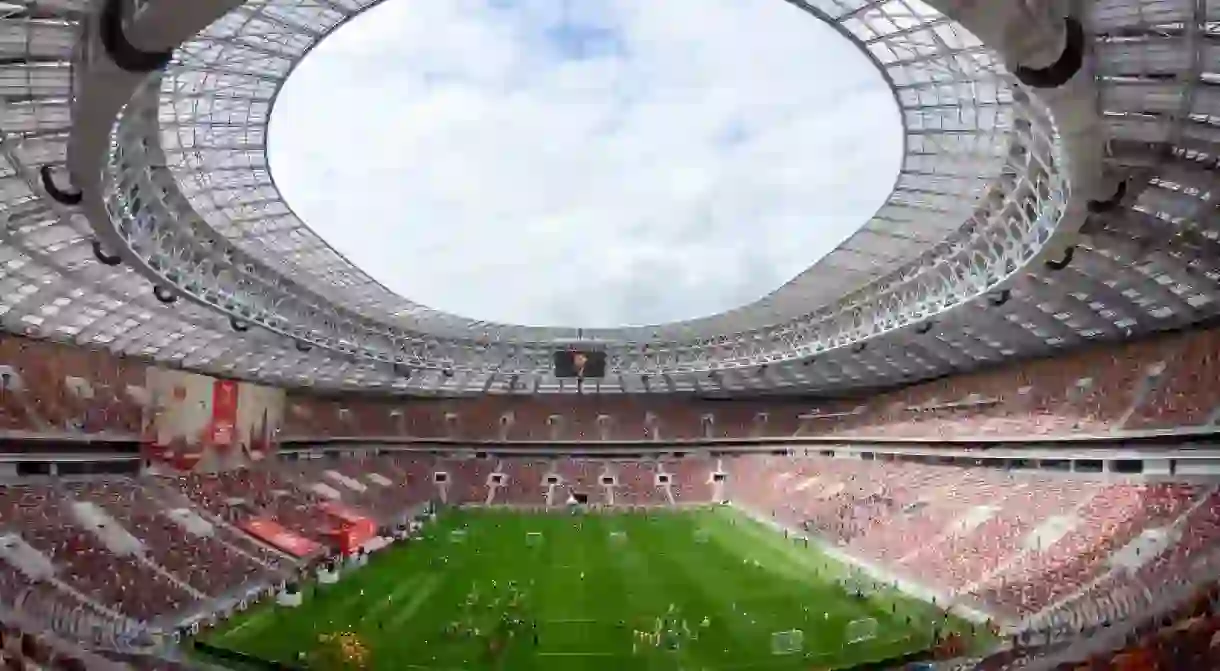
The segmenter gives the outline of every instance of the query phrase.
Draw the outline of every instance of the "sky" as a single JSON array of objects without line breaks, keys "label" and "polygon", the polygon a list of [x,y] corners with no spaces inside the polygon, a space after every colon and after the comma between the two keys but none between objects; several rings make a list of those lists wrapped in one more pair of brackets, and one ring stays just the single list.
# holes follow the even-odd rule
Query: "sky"
[{"label": "sky", "polygon": [[270,168],[285,199],[305,223],[372,277],[414,302],[474,319],[535,326],[607,327],[654,324],[712,315],[758,300],[809,267],[863,225],[890,193],[901,161],[902,130],[894,99],[874,66],[835,30],[781,0],[386,0],[323,40],[289,77],[274,108],[269,135]]}]

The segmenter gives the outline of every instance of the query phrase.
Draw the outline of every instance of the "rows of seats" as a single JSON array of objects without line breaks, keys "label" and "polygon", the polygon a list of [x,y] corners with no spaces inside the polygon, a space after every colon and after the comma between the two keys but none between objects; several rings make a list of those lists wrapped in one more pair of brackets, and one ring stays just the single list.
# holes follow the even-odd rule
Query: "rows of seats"
[{"label": "rows of seats", "polygon": [[1176,607],[1164,613],[1134,612],[1129,626],[1123,626],[1116,644],[1096,646],[1093,637],[1107,634],[1107,625],[1089,628],[1078,637],[1044,639],[1019,637],[1013,647],[998,650],[972,667],[977,671],[1014,671],[1031,667],[1061,671],[1167,671],[1220,668],[1220,614],[1217,610],[1217,600],[1220,596],[1220,584],[1209,581],[1195,587]]},{"label": "rows of seats", "polygon": [[[812,402],[787,400],[753,401],[707,401],[663,396],[602,396],[593,394],[556,398],[516,395],[404,401],[363,397],[348,400],[291,393],[285,415],[285,438],[401,436],[466,440],[598,441],[688,440],[815,435],[893,438],[960,438],[984,436],[1046,436],[1213,426],[1220,417],[1220,392],[1212,382],[1220,375],[1220,329],[1169,335],[1152,340],[1103,346],[1062,356],[940,379],[859,400]],[[0,430],[137,436],[141,432],[146,364],[101,351],[15,337],[0,338]]]},{"label": "rows of seats", "polygon": [[446,459],[436,462],[436,470],[445,473],[448,479],[445,484],[444,498],[449,501],[480,504],[487,502],[489,481],[496,469],[496,461],[488,459]]},{"label": "rows of seats", "polygon": [[709,459],[701,458],[686,458],[678,461],[663,462],[662,467],[665,473],[670,474],[670,490],[675,503],[703,503],[714,499],[713,475],[715,468],[715,462]]},{"label": "rows of seats", "polygon": [[[504,441],[671,441],[796,435],[801,423],[799,416],[809,411],[809,404],[799,401],[702,402],[680,398],[584,395],[559,398],[508,396],[489,396],[473,399],[423,400],[412,402],[354,399],[350,401],[290,395],[285,420],[284,437],[291,440],[325,437],[401,437]],[[355,421],[356,416],[365,417],[368,421]]]},{"label": "rows of seats", "polygon": [[123,668],[87,652],[71,642],[45,633],[20,622],[6,620],[0,623],[0,668],[16,671],[36,670],[45,671],[108,671]]},{"label": "rows of seats", "polygon": [[[10,554],[0,554],[0,603],[16,607],[52,630],[95,643],[112,644],[127,631],[138,631],[139,623],[169,624],[202,608],[213,598],[241,596],[253,585],[273,584],[289,578],[304,565],[229,524],[243,514],[262,511],[293,529],[318,536],[326,531],[325,517],[308,508],[318,503],[317,495],[304,485],[320,471],[311,464],[292,462],[265,468],[173,477],[159,476],[73,480],[20,481],[0,485],[0,522]],[[404,494],[398,501],[424,501],[435,498],[435,491],[402,485],[411,473],[431,479],[436,460],[386,457],[365,463],[342,464],[349,473],[363,478],[376,469],[386,491]],[[473,480],[479,473],[446,463],[442,466]],[[98,623],[107,625],[108,636],[95,631]],[[354,490],[346,489],[347,503],[355,503]],[[44,559],[31,563],[29,549]]]},{"label": "rows of seats", "polygon": [[[606,470],[607,464],[601,460],[563,459],[557,460],[554,474],[560,478],[560,483],[557,487],[556,496],[552,500],[556,503],[566,503],[571,495],[583,493],[589,496],[591,502],[600,503],[606,503],[601,476],[609,474]],[[511,460],[509,477],[511,477]]]},{"label": "rows of seats", "polygon": [[270,517],[286,528],[308,537],[322,538],[328,530],[326,517],[316,507],[323,497],[295,481],[285,470],[266,468],[244,468],[213,474],[191,474],[173,478],[171,484],[175,485],[193,501],[215,515],[232,522],[240,522],[253,517]]},{"label": "rows of seats", "polygon": [[67,484],[66,489],[74,499],[98,505],[143,543],[151,559],[192,588],[206,596],[215,597],[224,596],[259,578],[271,578],[273,574],[253,557],[227,545],[213,535],[183,533],[183,526],[169,516],[167,506],[138,483],[128,478],[106,482],[81,482]]},{"label": "rows of seats", "polygon": [[1082,523],[1048,546],[1035,548],[1015,558],[998,582],[979,587],[974,593],[985,601],[1017,610],[1027,606],[1039,609],[1071,595],[1104,574],[1107,559],[1134,540],[1141,530],[1164,528],[1173,524],[1200,495],[1196,488],[1186,485],[1133,485],[1121,484],[1104,487],[1078,509],[1077,514]]},{"label": "rows of seats", "polygon": [[0,522],[19,529],[23,540],[52,561],[56,569],[54,578],[92,602],[134,620],[150,622],[162,615],[181,612],[195,601],[192,596],[151,564],[131,555],[121,556],[118,551],[107,546],[100,537],[90,532],[68,508],[70,504],[64,493],[49,485],[8,485],[0,489]]},{"label": "rows of seats", "polygon": [[393,463],[387,460],[328,459],[298,460],[291,468],[308,489],[323,486],[341,497],[343,501],[368,512],[375,518],[390,519],[412,504],[411,497],[408,492],[416,487],[408,487],[405,476],[400,476]]},{"label": "rows of seats", "polygon": [[602,441],[694,440],[759,437],[832,436],[867,438],[948,439],[1112,434],[1116,432],[1215,426],[1220,417],[1220,390],[1213,382],[1220,377],[1220,330],[1202,330],[1138,342],[1102,346],[1064,356],[935,380],[859,400],[809,402],[785,400],[732,402],[586,395],[564,398],[505,396],[408,402],[356,399],[350,401],[290,395],[285,431],[287,438],[396,436],[463,440]]},{"label": "rows of seats", "polygon": [[132,359],[117,357],[106,351],[9,336],[0,338],[0,428],[15,431],[100,434],[134,437],[140,434],[144,411],[141,400],[145,383],[146,364]]},{"label": "rows of seats", "polygon": [[1220,669],[1220,614],[1216,612],[1217,587],[1213,584],[1199,594],[1196,599],[1183,605],[1178,611],[1146,626],[1134,636],[1130,644],[1120,650],[1096,655],[1082,662],[1063,663],[1056,671],[1141,671],[1147,669]]},{"label": "rows of seats", "polygon": [[[540,506],[546,503],[546,487],[543,483],[547,475],[553,471],[551,460],[531,459],[519,459],[512,462],[515,477],[508,477],[496,491],[494,502],[509,505]],[[497,464],[497,471],[503,473],[509,468],[503,460]]]},{"label": "rows of seats", "polygon": [[[1076,480],[1054,475],[848,458],[749,456],[730,460],[730,498],[794,527],[804,527],[838,544],[846,552],[884,567],[889,572],[1014,619],[1032,616],[1049,608],[1067,605],[1096,613],[1094,620],[1111,614],[1095,605],[1125,583],[1137,583],[1142,594],[1170,579],[1187,562],[1215,549],[1220,523],[1220,504],[1214,487],[1194,484]],[[1131,564],[1117,565],[1119,551],[1144,547],[1136,540],[1154,532],[1175,540],[1167,546],[1153,546]]]},{"label": "rows of seats", "polygon": [[658,466],[657,462],[639,461],[629,461],[615,465],[616,486],[614,494],[614,502],[618,505],[661,505],[668,502],[664,489],[657,484]]}]

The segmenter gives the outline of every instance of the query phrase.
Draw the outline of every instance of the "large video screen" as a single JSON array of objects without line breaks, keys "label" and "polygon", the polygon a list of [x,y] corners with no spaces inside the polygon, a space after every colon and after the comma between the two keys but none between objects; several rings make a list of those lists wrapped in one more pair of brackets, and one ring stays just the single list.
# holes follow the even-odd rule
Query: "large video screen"
[{"label": "large video screen", "polygon": [[560,378],[603,378],[606,373],[606,355],[604,351],[559,350],[554,353],[554,371],[556,376]]}]

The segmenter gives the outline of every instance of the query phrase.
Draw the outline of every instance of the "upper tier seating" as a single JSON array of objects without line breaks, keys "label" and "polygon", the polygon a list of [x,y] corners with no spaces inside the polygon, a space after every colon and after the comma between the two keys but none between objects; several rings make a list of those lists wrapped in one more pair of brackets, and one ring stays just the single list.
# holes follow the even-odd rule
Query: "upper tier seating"
[{"label": "upper tier seating", "polygon": [[[508,396],[421,401],[357,398],[343,400],[291,394],[284,416],[284,437],[294,439],[325,437],[406,437],[469,440],[602,441],[696,440],[817,435],[890,439],[940,439],[1084,435],[1218,426],[1220,407],[1220,329],[1167,335],[1141,342],[1105,345],[1055,358],[1032,361],[927,382],[864,399],[814,403],[790,400],[708,401],[650,396],[581,395],[563,398]],[[0,431],[105,435],[132,438],[141,435],[147,403],[146,365],[101,351],[15,337],[0,338]]]},{"label": "upper tier seating", "polygon": [[135,360],[118,358],[108,352],[16,337],[0,337],[0,429],[52,433],[68,433],[103,434],[133,438],[140,435],[144,411],[140,399],[145,383],[145,364]]},{"label": "upper tier seating", "polygon": [[804,436],[833,436],[886,439],[964,439],[974,437],[1031,437],[1112,434],[1116,432],[1215,427],[1220,419],[1220,365],[1220,330],[1205,330],[1131,343],[1105,345],[1055,358],[1032,361],[931,381],[856,401],[803,402],[790,400],[714,401],[584,395],[564,398],[501,396],[436,401],[338,400],[290,395],[284,435],[290,439],[394,436],[459,440],[604,441],[690,440]]}]

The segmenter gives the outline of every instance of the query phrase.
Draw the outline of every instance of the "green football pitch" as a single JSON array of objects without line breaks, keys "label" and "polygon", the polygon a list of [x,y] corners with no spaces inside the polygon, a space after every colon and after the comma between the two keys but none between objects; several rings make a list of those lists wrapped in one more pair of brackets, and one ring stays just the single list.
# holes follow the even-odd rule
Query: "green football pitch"
[{"label": "green football pitch", "polygon": [[[860,597],[845,592],[840,582],[850,578],[848,568],[731,508],[605,514],[527,513],[499,509],[447,511],[418,539],[382,552],[334,585],[306,589],[303,605],[293,609],[262,603],[202,637],[205,643],[263,659],[298,665],[302,653],[320,667],[326,647],[320,636],[351,631],[366,649],[365,669],[636,670],[796,670],[841,668],[928,648],[933,626],[944,618],[935,608],[891,590]],[[966,623],[950,619],[943,631],[967,629]],[[872,635],[865,640],[850,642],[859,632]]]}]

